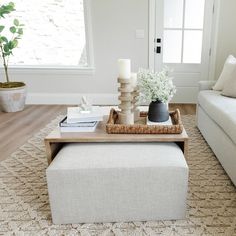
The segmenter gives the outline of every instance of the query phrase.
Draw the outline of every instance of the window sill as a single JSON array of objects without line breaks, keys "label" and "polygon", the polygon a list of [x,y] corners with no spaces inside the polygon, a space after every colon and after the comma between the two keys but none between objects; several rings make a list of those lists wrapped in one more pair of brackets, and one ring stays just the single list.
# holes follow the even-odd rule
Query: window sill
[{"label": "window sill", "polygon": [[[95,71],[95,68],[93,67],[86,67],[82,68],[75,66],[9,66],[8,71],[12,74],[44,74],[53,75],[51,74],[58,75],[83,75],[94,75]],[[1,67],[1,71],[3,72],[3,67]]]}]

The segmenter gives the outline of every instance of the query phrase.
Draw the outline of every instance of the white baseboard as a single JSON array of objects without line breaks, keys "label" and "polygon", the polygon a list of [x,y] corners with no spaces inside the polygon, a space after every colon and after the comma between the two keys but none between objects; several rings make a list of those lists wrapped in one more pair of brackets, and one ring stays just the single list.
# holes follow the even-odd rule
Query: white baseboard
[{"label": "white baseboard", "polygon": [[[80,103],[82,96],[86,96],[91,103],[95,105],[117,105],[119,104],[118,97],[118,93],[116,94],[108,94],[104,93],[92,94],[86,94],[64,93],[28,93],[26,101],[27,104],[54,104],[77,105]],[[177,89],[177,93],[171,102],[172,103],[196,103],[197,100],[198,88],[194,87],[180,87],[178,88]]]},{"label": "white baseboard", "polygon": [[97,94],[85,94],[65,93],[28,93],[27,95],[26,104],[63,104],[67,105],[71,104],[72,105],[76,105],[80,104],[82,96],[86,96],[91,103],[95,105],[118,105],[118,94],[103,94],[105,93]]}]

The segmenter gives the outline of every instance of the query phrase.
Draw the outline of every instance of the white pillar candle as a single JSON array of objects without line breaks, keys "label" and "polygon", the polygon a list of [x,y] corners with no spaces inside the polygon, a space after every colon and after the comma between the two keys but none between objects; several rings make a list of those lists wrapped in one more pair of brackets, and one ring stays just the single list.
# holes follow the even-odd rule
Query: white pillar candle
[{"label": "white pillar candle", "polygon": [[137,85],[137,73],[131,73],[131,83],[132,87],[136,87]]},{"label": "white pillar candle", "polygon": [[119,59],[118,62],[119,78],[124,79],[130,79],[131,75],[131,60],[129,59]]}]

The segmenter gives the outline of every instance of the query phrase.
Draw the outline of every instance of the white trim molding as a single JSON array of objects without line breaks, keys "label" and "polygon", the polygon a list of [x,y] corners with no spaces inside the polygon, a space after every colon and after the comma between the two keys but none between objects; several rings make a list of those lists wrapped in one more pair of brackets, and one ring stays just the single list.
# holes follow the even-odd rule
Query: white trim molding
[{"label": "white trim molding", "polygon": [[84,15],[85,21],[84,19],[85,24],[86,38],[86,46],[87,58],[87,62],[90,67],[94,67],[94,52],[93,43],[92,26],[91,9],[91,5],[90,0],[85,0],[83,1],[84,7]]},{"label": "white trim molding", "polygon": [[[22,75],[29,74],[34,76],[36,78],[38,74],[49,75],[61,75],[65,77],[67,79],[68,74],[71,75],[94,75],[95,70],[94,61],[93,41],[92,28],[90,7],[90,0],[83,0],[84,8],[84,20],[85,26],[86,44],[87,66],[82,67],[78,65],[73,66],[61,65],[9,65],[9,69],[8,69],[10,73],[18,75]],[[0,66],[0,74],[3,73],[3,66]]]},{"label": "white trim molding", "polygon": [[86,96],[94,105],[118,105],[119,103],[118,98],[118,94],[87,94],[67,93],[28,93],[26,101],[26,104],[46,104],[51,105],[55,104],[56,105],[78,105],[81,101],[82,96]]},{"label": "white trim molding", "polygon": [[155,28],[156,30],[155,23],[155,8],[156,10],[155,2],[157,1],[153,0],[149,0],[149,59],[149,69],[154,70],[155,68],[154,52],[155,48],[155,41],[154,43],[155,37]]},{"label": "white trim molding", "polygon": [[214,12],[212,22],[212,27],[211,44],[211,53],[209,69],[209,80],[216,80],[215,75],[217,51],[218,37],[219,20],[220,16],[220,0],[214,0]]},{"label": "white trim molding", "polygon": [[[67,79],[68,77],[68,75],[94,75],[95,71],[95,68],[91,67],[83,67],[83,68],[75,66],[9,66],[8,70],[10,74],[16,75],[20,75],[31,74],[37,77],[42,74],[45,75],[45,74],[50,75],[65,75]],[[0,74],[4,74],[3,67],[0,67]]]},{"label": "white trim molding", "polygon": [[[28,93],[27,95],[26,104],[43,105],[78,105],[81,101],[82,96],[86,96],[93,104],[94,105],[117,105],[120,103],[118,99],[118,93],[116,94],[101,93],[97,94],[81,93]],[[197,100],[198,88],[194,87],[178,87],[177,90],[178,91],[174,98],[172,99],[171,103],[192,103],[196,103]],[[186,101],[186,97],[188,98],[187,102]],[[146,104],[141,104],[144,105],[148,105]]]}]

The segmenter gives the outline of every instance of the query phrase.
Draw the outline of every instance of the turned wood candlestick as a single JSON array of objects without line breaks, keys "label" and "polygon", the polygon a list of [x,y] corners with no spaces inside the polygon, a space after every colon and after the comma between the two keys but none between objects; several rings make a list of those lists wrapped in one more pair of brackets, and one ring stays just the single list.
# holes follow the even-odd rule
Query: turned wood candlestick
[{"label": "turned wood candlestick", "polygon": [[130,82],[130,79],[124,79],[118,78],[118,83],[120,83],[120,87],[118,89],[119,92],[121,93],[119,97],[118,97],[121,102],[119,106],[120,110],[121,110],[119,113],[119,123],[122,124],[134,124],[133,102],[133,98],[132,91],[133,93],[133,88]]},{"label": "turned wood candlestick", "polygon": [[133,98],[132,102],[133,106],[134,122],[139,120],[140,118],[140,110],[138,109],[139,101],[139,90],[138,86],[135,86],[133,89],[133,90],[132,94]]}]

